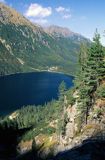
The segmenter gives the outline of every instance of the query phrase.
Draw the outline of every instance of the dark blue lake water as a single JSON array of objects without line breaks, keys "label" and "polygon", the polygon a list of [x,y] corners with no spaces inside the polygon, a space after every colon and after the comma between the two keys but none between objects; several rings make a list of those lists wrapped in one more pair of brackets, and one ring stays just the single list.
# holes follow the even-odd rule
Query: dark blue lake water
[{"label": "dark blue lake water", "polygon": [[37,72],[35,73],[26,73],[10,75],[2,77],[0,77],[0,115],[5,114],[7,114],[14,111],[15,110],[27,105],[34,105],[32,104],[38,105],[43,104],[52,100],[53,99],[57,99],[58,97],[58,88],[61,82],[64,81],[66,84],[68,89],[69,88],[73,86],[73,77],[62,74],[46,72]]}]

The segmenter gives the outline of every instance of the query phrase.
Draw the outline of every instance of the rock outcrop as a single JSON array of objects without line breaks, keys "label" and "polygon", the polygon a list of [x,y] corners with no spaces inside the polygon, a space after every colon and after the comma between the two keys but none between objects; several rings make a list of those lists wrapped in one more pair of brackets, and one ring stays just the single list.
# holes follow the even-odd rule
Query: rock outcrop
[{"label": "rock outcrop", "polygon": [[[73,95],[74,99],[75,97],[75,101],[74,105],[70,105],[66,107],[65,112],[67,116],[67,119],[65,127],[65,135],[61,135],[60,144],[58,147],[59,152],[61,149],[62,151],[70,149],[74,147],[82,144],[82,142],[88,139],[92,141],[95,140],[105,140],[105,100],[104,98],[100,99],[95,98],[95,100],[92,109],[91,108],[88,114],[87,120],[87,124],[83,123],[80,129],[78,127],[78,117],[79,113],[78,106],[80,102],[78,101],[79,97],[78,93],[76,90]],[[101,85],[103,85],[102,83]],[[94,94],[96,94],[95,92]],[[104,84],[105,86],[105,83]]]}]

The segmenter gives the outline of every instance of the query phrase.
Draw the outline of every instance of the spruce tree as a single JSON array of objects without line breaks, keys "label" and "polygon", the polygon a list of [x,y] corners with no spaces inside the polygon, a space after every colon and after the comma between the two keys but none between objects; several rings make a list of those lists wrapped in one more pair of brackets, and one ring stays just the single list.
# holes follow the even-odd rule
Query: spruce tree
[{"label": "spruce tree", "polygon": [[102,46],[100,42],[100,36],[97,31],[96,31],[95,35],[93,39],[93,42],[90,48],[88,49],[82,47],[84,46],[82,46],[79,59],[80,65],[80,73],[77,80],[79,81],[78,84],[79,84],[78,88],[79,92],[79,105],[78,109],[80,110],[80,116],[85,117],[85,123],[87,123],[87,118],[89,110],[92,108],[92,104],[94,103],[94,93],[99,85],[100,85],[101,80],[104,75],[105,77],[105,66],[104,55],[104,51]]}]

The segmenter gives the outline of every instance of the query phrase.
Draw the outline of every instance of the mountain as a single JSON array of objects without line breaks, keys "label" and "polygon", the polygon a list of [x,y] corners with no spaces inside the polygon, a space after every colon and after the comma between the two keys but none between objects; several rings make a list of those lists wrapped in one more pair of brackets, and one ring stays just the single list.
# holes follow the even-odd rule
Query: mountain
[{"label": "mountain", "polygon": [[76,72],[77,68],[77,64],[78,54],[81,42],[85,42],[88,43],[88,40],[82,36],[71,31],[69,29],[56,26],[51,26],[47,28],[43,28],[37,24],[33,24],[23,16],[13,9],[1,3],[0,4],[0,73],[1,75],[15,73],[19,72],[36,71],[44,70],[53,71],[58,71],[73,74]]},{"label": "mountain", "polygon": [[[51,25],[53,26],[46,27],[44,28],[45,32],[50,34],[51,35],[58,37],[63,37],[61,36],[66,37],[70,37],[76,35],[77,35],[77,34],[71,31],[67,28],[60,27],[55,25]],[[78,34],[78,36],[79,36],[79,35]]]},{"label": "mountain", "polygon": [[67,90],[64,82],[62,82],[59,88],[59,99],[48,103],[43,106],[36,107],[34,106],[27,106],[15,111],[9,115],[5,117],[0,117],[0,157],[1,159],[28,160],[34,159],[41,160],[79,160],[96,160],[105,159],[105,52],[103,47],[100,42],[100,35],[96,32],[94,37],[91,46],[82,48],[81,53],[79,57],[80,65],[80,71],[77,75],[75,79],[74,88]]},{"label": "mountain", "polygon": [[77,41],[77,43],[81,42],[80,43],[84,42],[87,43],[85,42],[90,43],[90,40],[87,39],[81,35],[77,33],[73,32],[69,29],[67,28],[54,25],[53,25],[45,28],[44,27],[44,31],[50,35],[56,37],[57,40],[63,39],[67,39],[68,41],[71,40],[74,42],[75,40],[75,44]]},{"label": "mountain", "polygon": [[81,40],[85,39],[86,40],[84,37],[77,33],[72,32],[71,30],[65,27],[55,26],[57,25],[52,25],[48,27],[46,27],[45,26],[44,31],[49,34],[57,38],[57,37],[60,38],[62,37],[67,38],[74,39],[72,38],[77,38],[78,41]]}]

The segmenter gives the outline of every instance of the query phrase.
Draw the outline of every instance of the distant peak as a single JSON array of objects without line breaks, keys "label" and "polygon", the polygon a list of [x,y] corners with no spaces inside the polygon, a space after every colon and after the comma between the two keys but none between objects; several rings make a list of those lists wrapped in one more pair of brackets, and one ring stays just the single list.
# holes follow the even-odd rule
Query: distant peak
[{"label": "distant peak", "polygon": [[43,29],[49,34],[54,35],[56,34],[56,36],[62,36],[67,37],[75,35],[76,35],[78,34],[71,31],[71,30],[65,27],[55,26],[57,25],[52,25]]}]

